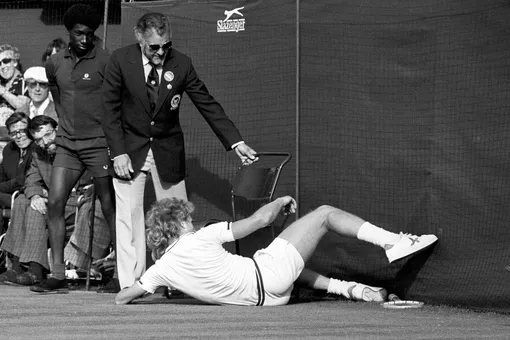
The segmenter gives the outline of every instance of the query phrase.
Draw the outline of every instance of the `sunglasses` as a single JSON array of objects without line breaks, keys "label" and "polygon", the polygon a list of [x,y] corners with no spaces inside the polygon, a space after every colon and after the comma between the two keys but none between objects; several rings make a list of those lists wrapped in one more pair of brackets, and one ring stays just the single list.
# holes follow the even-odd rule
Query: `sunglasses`
[{"label": "sunglasses", "polygon": [[161,50],[159,49],[168,50],[172,45],[172,41],[168,41],[162,45],[158,44],[150,44],[148,45],[151,50],[155,52]]},{"label": "sunglasses", "polygon": [[2,64],[7,64],[11,63],[13,59],[11,58],[5,58],[1,60],[0,61]]},{"label": "sunglasses", "polygon": [[31,82],[27,84],[30,89],[34,89],[39,85],[40,88],[43,89],[48,89],[48,83],[42,82]]},{"label": "sunglasses", "polygon": [[19,129],[21,130],[12,131],[7,134],[12,138],[22,137],[27,135],[28,130],[26,129]]}]

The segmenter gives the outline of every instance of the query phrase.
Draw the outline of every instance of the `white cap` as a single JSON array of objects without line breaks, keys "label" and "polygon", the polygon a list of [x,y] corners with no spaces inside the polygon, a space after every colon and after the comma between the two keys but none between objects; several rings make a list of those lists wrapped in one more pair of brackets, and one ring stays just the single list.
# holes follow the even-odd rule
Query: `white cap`
[{"label": "white cap", "polygon": [[24,80],[27,81],[32,81],[43,82],[48,83],[48,80],[46,74],[45,68],[40,66],[35,66],[27,69],[24,74]]}]

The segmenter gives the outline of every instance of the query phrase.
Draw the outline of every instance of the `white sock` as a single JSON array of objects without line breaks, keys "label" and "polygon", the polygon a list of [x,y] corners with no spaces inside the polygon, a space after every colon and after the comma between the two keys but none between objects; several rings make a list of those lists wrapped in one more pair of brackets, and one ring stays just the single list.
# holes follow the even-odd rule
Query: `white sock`
[{"label": "white sock", "polygon": [[351,298],[348,292],[349,287],[350,287],[356,284],[356,282],[349,282],[331,278],[327,289],[327,293],[331,293],[339,295],[341,295],[347,298]]},{"label": "white sock", "polygon": [[396,243],[400,240],[400,235],[386,230],[378,227],[366,221],[360,228],[357,234],[357,239],[364,241],[377,245],[383,248],[387,245],[392,245]]}]

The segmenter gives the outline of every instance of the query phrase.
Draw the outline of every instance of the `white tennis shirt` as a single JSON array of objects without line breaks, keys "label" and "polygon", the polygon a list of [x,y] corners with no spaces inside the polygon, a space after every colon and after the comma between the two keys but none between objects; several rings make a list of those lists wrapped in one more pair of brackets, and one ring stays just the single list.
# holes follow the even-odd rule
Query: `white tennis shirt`
[{"label": "white tennis shirt", "polygon": [[222,243],[235,241],[228,221],[210,225],[195,232],[185,235],[168,247],[165,254],[151,266],[138,282],[141,287],[149,293],[153,293],[159,286],[170,286],[192,297],[208,303],[215,304],[257,305],[258,299],[256,269],[252,259],[230,253],[223,248]]}]

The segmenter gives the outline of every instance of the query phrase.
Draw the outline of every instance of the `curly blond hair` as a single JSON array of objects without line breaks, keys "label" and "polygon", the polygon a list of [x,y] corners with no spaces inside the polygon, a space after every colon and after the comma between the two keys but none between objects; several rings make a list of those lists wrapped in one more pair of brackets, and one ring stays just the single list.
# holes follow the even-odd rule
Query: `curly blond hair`
[{"label": "curly blond hair", "polygon": [[13,52],[13,59],[19,60],[20,58],[20,53],[18,48],[8,44],[3,44],[1,45],[0,46],[0,52],[11,51]]},{"label": "curly blond hair", "polygon": [[147,247],[151,250],[152,256],[154,260],[161,258],[169,244],[177,239],[181,236],[182,228],[182,222],[191,222],[191,216],[194,210],[194,205],[190,202],[176,198],[167,198],[154,203],[148,213],[145,221],[146,225],[146,239]]}]

